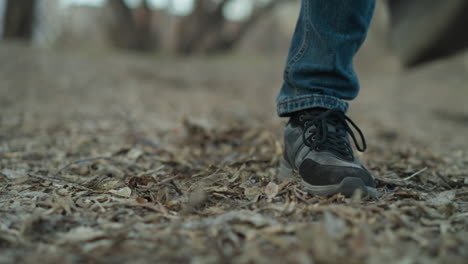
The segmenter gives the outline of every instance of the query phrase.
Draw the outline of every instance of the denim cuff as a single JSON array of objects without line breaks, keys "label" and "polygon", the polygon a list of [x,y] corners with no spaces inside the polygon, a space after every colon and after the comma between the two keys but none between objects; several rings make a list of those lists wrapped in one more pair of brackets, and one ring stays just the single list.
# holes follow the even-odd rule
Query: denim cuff
[{"label": "denim cuff", "polygon": [[342,111],[346,113],[348,109],[348,103],[336,97],[328,95],[306,95],[302,96],[292,97],[281,99],[277,104],[277,112],[280,117],[285,117],[294,112],[316,107],[320,107],[328,109],[337,109]]}]

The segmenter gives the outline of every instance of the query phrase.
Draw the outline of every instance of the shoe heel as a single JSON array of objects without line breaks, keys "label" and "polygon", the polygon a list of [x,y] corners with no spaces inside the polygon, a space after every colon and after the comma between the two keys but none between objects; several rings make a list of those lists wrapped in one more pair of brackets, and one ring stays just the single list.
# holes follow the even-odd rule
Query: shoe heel
[{"label": "shoe heel", "polygon": [[281,160],[280,163],[278,173],[276,178],[278,179],[276,180],[283,181],[292,178],[293,178],[293,171],[289,164],[284,160]]}]

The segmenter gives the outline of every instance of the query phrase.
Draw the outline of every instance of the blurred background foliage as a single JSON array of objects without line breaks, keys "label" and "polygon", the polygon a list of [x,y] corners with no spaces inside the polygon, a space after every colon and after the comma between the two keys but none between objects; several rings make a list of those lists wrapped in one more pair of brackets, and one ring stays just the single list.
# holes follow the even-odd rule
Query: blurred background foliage
[{"label": "blurred background foliage", "polygon": [[180,55],[207,54],[230,51],[237,47],[249,32],[253,31],[261,23],[263,42],[255,44],[261,50],[285,49],[289,40],[289,32],[296,19],[295,11],[299,1],[291,0],[239,0],[209,0],[187,1],[182,0],[160,1],[141,0],[137,1],[113,0],[104,1],[56,0],[32,0],[6,1],[0,1],[3,25],[2,35],[3,39],[16,38],[31,41],[36,45],[53,47],[64,46],[72,47],[117,48],[142,52],[167,52]]},{"label": "blurred background foliage", "polygon": [[[251,53],[272,54],[285,54],[295,25],[301,0],[55,0],[0,0],[0,35],[4,39],[18,39],[29,41],[35,45],[46,47],[96,48],[100,49],[115,48],[132,51],[162,53],[183,56],[195,54],[211,54],[228,52],[238,49]],[[468,1],[460,0],[443,1],[433,0],[381,0],[378,6],[369,39],[377,43],[379,49],[392,48],[405,66],[414,66],[456,53],[468,46],[468,37],[463,26],[467,24]]]}]

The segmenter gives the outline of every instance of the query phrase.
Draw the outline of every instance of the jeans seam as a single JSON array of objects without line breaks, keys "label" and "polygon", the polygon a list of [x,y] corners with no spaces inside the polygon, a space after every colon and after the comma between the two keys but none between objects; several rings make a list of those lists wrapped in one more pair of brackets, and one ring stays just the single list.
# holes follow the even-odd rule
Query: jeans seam
[{"label": "jeans seam", "polygon": [[[278,103],[278,105],[282,105],[296,102],[297,101],[310,99],[315,98],[322,98],[323,100],[324,95],[310,95],[312,96],[307,96],[293,99],[286,101],[285,101]],[[339,102],[340,102],[340,99],[332,98],[334,96],[325,96],[327,99],[332,100]]]},{"label": "jeans seam", "polygon": [[285,82],[289,84],[294,90],[298,90],[295,86],[291,81],[290,70],[303,56],[304,55],[306,50],[309,45],[309,39],[308,37],[310,33],[310,26],[308,22],[309,18],[308,9],[309,9],[309,5],[308,1],[303,1],[304,5],[303,8],[305,9],[300,11],[304,13],[304,20],[306,21],[305,25],[304,40],[303,40],[299,49],[288,64],[285,70]]}]

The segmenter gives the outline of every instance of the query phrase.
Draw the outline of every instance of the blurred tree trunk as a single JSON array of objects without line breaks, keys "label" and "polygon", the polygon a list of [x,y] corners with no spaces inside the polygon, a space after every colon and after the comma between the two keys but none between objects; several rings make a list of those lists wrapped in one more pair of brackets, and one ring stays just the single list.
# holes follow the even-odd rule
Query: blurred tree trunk
[{"label": "blurred tree trunk", "polygon": [[35,14],[36,0],[7,0],[5,13],[4,20],[4,32],[3,34],[4,38],[15,38],[19,39],[30,40],[32,36]]},{"label": "blurred tree trunk", "polygon": [[[255,7],[251,16],[244,21],[236,22],[228,21],[224,14],[224,8],[233,0],[195,0],[194,7],[190,15],[182,17],[175,31],[176,39],[174,45],[175,54],[188,55],[196,53],[213,53],[226,51],[232,49],[256,23],[260,19],[270,12],[276,6],[281,3],[298,0],[271,0],[263,4],[258,4],[264,1],[255,1]],[[136,9],[131,9],[126,5],[124,0],[107,0],[108,5],[113,14],[114,20],[110,29],[111,39],[117,47],[126,49],[144,51],[156,48],[158,34],[155,34],[152,21],[153,11],[149,8],[147,0],[141,0],[141,5]]]},{"label": "blurred tree trunk", "polygon": [[394,49],[401,59],[404,66],[409,67],[414,67],[424,63],[452,55],[468,47],[468,34],[466,34],[466,26],[468,23],[468,1],[464,0],[452,0],[448,1],[432,0],[390,0],[388,2],[390,11],[391,33],[392,44]]},{"label": "blurred tree trunk", "polygon": [[114,19],[110,29],[111,39],[116,46],[120,48],[139,51],[146,51],[154,49],[156,43],[152,25],[152,10],[150,9],[146,0],[141,1],[141,5],[134,10],[130,9],[123,0],[108,0],[107,2],[112,12]]},{"label": "blurred tree trunk", "polygon": [[234,30],[228,28],[229,23],[226,19],[223,13],[224,7],[232,0],[222,0],[218,1],[208,0],[197,0],[194,9],[190,15],[182,19],[178,27],[177,33],[178,37],[176,48],[177,53],[183,55],[189,55],[195,53],[211,53],[227,51],[233,48],[256,22],[279,4],[285,2],[293,0],[272,0],[262,6],[255,8],[251,16],[246,20],[238,23]]}]

